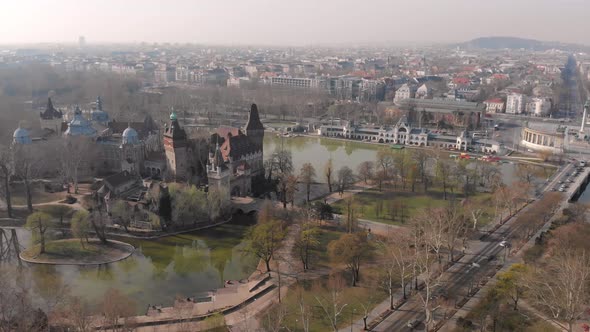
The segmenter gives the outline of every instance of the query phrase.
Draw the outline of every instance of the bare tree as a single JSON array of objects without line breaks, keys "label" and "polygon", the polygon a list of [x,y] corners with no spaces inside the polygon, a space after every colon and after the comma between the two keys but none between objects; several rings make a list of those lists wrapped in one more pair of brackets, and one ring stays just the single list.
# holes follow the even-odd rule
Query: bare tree
[{"label": "bare tree", "polygon": [[384,263],[382,266],[384,273],[384,277],[382,283],[382,287],[388,292],[390,303],[390,309],[394,310],[394,296],[396,288],[396,280],[402,290],[403,298],[407,299],[406,289],[412,275],[412,269],[414,262],[414,251],[409,247],[410,239],[402,234],[394,234],[386,240],[380,243],[380,250],[381,254],[384,259]]},{"label": "bare tree", "polygon": [[589,294],[588,283],[590,280],[590,255],[584,250],[566,249],[556,253],[549,262],[546,268],[541,268],[534,271],[524,284],[527,285],[529,293],[534,302],[550,314],[551,319],[557,323],[566,323],[568,332],[572,332],[574,324],[584,312],[589,299]]},{"label": "bare tree", "polygon": [[343,166],[343,167],[339,169],[337,177],[338,185],[338,189],[340,193],[341,197],[343,195],[344,191],[350,189],[354,183],[355,181],[355,177],[353,172],[349,167],[345,166]]},{"label": "bare tree", "polygon": [[306,163],[302,165],[302,166],[299,177],[306,187],[306,199],[308,203],[310,201],[311,185],[315,179],[316,175],[316,173],[315,169],[311,163]]},{"label": "bare tree", "polygon": [[13,213],[11,195],[11,190],[10,185],[11,179],[13,172],[13,163],[12,154],[9,149],[4,147],[0,147],[0,177],[4,191],[4,199],[6,203],[7,213],[8,217],[11,218],[13,217]]},{"label": "bare tree", "polygon": [[349,304],[344,302],[343,290],[345,289],[345,280],[339,275],[331,274],[328,281],[327,290],[327,295],[322,295],[323,293],[321,285],[316,285],[316,291],[314,296],[318,304],[321,308],[326,318],[329,322],[334,332],[338,332],[338,321],[344,309]]},{"label": "bare tree", "polygon": [[14,154],[13,158],[14,162],[14,174],[17,179],[24,183],[28,211],[33,213],[32,192],[31,182],[39,175],[45,158],[44,157],[43,151],[40,146],[29,144],[19,144],[14,146],[13,150]]},{"label": "bare tree", "polygon": [[324,167],[324,175],[326,179],[330,193],[332,192],[332,188],[334,171],[333,166],[332,160],[333,159],[329,158]]},{"label": "bare tree", "polygon": [[136,303],[120,291],[116,289],[110,288],[104,295],[100,308],[103,319],[103,327],[107,328],[112,331],[119,332],[127,331],[133,322],[132,316],[135,312]]},{"label": "bare tree", "polygon": [[78,194],[78,189],[79,175],[80,171],[89,172],[91,163],[96,160],[96,155],[95,144],[91,138],[83,137],[68,137],[60,142],[62,146],[59,147],[60,155],[61,167],[64,171],[67,179],[73,183],[74,193]]},{"label": "bare tree", "polygon": [[374,174],[374,163],[371,161],[365,161],[358,165],[357,172],[360,178],[362,178],[366,185],[368,182],[368,180],[373,178]]}]

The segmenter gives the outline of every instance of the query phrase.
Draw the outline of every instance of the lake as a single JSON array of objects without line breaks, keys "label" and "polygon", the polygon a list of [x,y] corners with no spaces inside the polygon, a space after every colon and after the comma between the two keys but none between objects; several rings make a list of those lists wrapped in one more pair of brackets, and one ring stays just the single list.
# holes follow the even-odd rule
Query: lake
[{"label": "lake", "polygon": [[[207,291],[223,286],[224,280],[236,280],[248,278],[254,271],[259,259],[241,251],[245,246],[244,235],[252,220],[227,223],[213,229],[166,237],[157,240],[119,239],[135,246],[137,251],[130,257],[122,261],[105,265],[82,267],[61,265],[57,266],[49,265],[24,264],[22,270],[18,272],[21,282],[26,282],[30,289],[42,300],[41,305],[51,302],[64,287],[70,294],[82,297],[94,304],[99,303],[106,290],[113,287],[120,290],[136,302],[139,313],[143,313],[149,304],[172,305],[176,296],[197,296]],[[30,246],[30,233],[24,229],[16,229],[20,246]],[[9,263],[12,266],[17,266],[13,256]]]}]

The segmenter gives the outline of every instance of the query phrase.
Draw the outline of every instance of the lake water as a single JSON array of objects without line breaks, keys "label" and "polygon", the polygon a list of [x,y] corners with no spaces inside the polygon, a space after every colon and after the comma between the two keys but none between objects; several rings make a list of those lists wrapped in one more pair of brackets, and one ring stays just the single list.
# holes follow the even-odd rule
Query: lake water
[{"label": "lake water", "polygon": [[[148,304],[171,305],[177,295],[184,296],[195,296],[223,285],[224,280],[246,278],[256,269],[257,259],[243,252],[245,233],[252,221],[242,220],[213,229],[154,240],[139,240],[121,239],[132,244],[137,248],[137,252],[126,260],[98,267],[54,266],[26,265],[19,273],[19,280],[28,283],[30,289],[42,299],[49,302],[56,297],[64,285],[72,295],[82,296],[92,303],[98,303],[107,289],[116,288],[128,295],[138,304],[138,312],[144,312]],[[264,142],[265,155],[269,156],[275,149],[283,148],[292,152],[294,167],[298,172],[304,163],[309,162],[315,167],[318,181],[325,181],[321,175],[326,162],[331,158],[336,170],[345,165],[356,171],[357,166],[364,161],[375,161],[378,149],[388,147],[358,142],[337,140],[318,137],[305,137],[283,138],[267,133]],[[505,182],[510,183],[514,178],[515,164],[501,164],[500,168],[505,177]],[[19,229],[18,236],[21,246],[26,247],[30,245],[30,235],[25,229]],[[16,267],[16,260],[0,262],[0,266]]]},{"label": "lake water", "polygon": [[[325,182],[323,175],[323,170],[327,161],[331,158],[336,171],[343,166],[349,166],[356,174],[357,166],[364,161],[375,161],[379,149],[388,149],[388,145],[380,145],[354,141],[340,140],[323,137],[309,137],[305,136],[295,137],[279,137],[274,134],[266,133],[264,140],[264,148],[265,158],[269,157],[273,151],[279,150],[283,148],[292,152],[292,157],[295,171],[298,173],[304,163],[311,162],[317,172],[316,181],[321,182]],[[501,163],[495,164],[500,169],[505,183],[508,185],[518,180],[516,172],[516,164],[512,163]],[[450,154],[454,152],[447,152],[442,152]]]},{"label": "lake water", "polygon": [[273,151],[283,148],[292,152],[293,166],[298,173],[303,164],[309,162],[313,165],[318,175],[318,181],[323,181],[320,176],[323,172],[326,163],[331,157],[334,167],[336,170],[345,165],[349,167],[355,172],[358,165],[364,161],[375,161],[377,152],[382,146],[352,141],[336,140],[323,137],[296,137],[286,138],[267,133],[264,140],[264,149],[265,157],[269,157]]},{"label": "lake water", "polygon": [[[205,292],[222,286],[225,279],[237,280],[249,277],[254,272],[258,259],[241,251],[245,245],[243,238],[248,226],[244,224],[230,223],[212,229],[162,238],[157,240],[119,239],[135,246],[137,250],[132,256],[122,261],[102,266],[79,267],[62,265],[58,266],[27,264],[18,272],[19,276],[39,298],[49,303],[65,288],[70,294],[83,297],[91,303],[99,303],[105,291],[111,288],[119,289],[137,303],[138,312],[143,313],[149,304],[172,305],[176,296],[197,296]],[[24,229],[17,229],[19,243],[25,247],[30,245],[30,233]],[[17,265],[13,258],[11,266]]]}]

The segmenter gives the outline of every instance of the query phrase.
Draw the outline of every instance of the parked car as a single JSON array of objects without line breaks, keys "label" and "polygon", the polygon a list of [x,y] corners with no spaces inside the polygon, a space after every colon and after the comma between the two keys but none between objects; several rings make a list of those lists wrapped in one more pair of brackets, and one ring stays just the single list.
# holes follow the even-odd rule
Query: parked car
[{"label": "parked car", "polygon": [[420,325],[420,320],[416,319],[413,319],[409,320],[406,326],[412,329],[413,329]]}]

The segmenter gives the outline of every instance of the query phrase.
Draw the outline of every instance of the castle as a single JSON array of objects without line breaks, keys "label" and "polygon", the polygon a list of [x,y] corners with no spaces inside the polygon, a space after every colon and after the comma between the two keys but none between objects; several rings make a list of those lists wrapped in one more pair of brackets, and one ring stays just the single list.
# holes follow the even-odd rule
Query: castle
[{"label": "castle", "polygon": [[[225,200],[229,201],[230,196],[244,196],[252,194],[252,183],[264,177],[263,158],[264,128],[260,120],[257,107],[253,104],[250,110],[247,123],[244,129],[229,127],[219,127],[209,138],[189,137],[178,121],[176,113],[172,112],[162,134],[154,121],[148,115],[143,122],[132,122],[126,123],[110,120],[108,114],[104,111],[101,99],[97,98],[94,110],[85,113],[77,105],[72,114],[67,115],[54,108],[52,101],[48,99],[46,110],[40,113],[40,123],[41,131],[33,138],[29,130],[19,127],[13,134],[13,144],[30,144],[57,139],[77,140],[85,138],[93,141],[96,154],[90,165],[85,165],[85,171],[98,175],[114,176],[139,179],[144,178],[200,184],[206,184],[222,193]],[[130,189],[120,193],[123,198],[130,196]],[[110,191],[117,191],[111,187]]]}]

